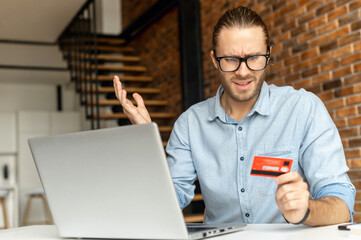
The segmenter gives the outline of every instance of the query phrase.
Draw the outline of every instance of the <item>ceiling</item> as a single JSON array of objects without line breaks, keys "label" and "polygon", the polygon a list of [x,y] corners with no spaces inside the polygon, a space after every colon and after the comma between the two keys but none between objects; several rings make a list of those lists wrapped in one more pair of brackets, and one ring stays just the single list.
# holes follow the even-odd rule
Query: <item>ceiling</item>
[{"label": "ceiling", "polygon": [[0,40],[32,41],[47,42],[55,42],[61,33],[86,1],[87,0],[0,0]]}]

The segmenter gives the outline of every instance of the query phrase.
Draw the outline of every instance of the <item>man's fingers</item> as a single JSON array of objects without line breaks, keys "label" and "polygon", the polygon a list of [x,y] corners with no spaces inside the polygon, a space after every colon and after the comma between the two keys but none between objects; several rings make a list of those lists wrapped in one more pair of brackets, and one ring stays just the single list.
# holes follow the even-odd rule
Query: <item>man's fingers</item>
[{"label": "man's fingers", "polygon": [[283,184],[294,181],[303,181],[303,180],[299,173],[295,171],[291,171],[293,172],[286,173],[281,175],[276,178],[276,183],[280,185],[281,184]]},{"label": "man's fingers", "polygon": [[144,101],[142,97],[137,93],[135,93],[134,92],[133,97],[136,102],[138,107],[145,108]]}]

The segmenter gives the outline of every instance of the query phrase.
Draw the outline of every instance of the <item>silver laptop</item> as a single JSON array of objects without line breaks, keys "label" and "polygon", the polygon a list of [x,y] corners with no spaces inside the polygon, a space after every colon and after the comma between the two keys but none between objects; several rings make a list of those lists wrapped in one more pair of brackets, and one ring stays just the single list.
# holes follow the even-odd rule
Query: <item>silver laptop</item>
[{"label": "silver laptop", "polygon": [[167,163],[158,128],[155,123],[140,125],[134,125],[53,136],[29,139],[29,143],[49,204],[60,237],[90,238],[160,239],[197,239],[235,231],[242,229],[246,224],[216,226],[191,224],[189,232],[184,221]]}]

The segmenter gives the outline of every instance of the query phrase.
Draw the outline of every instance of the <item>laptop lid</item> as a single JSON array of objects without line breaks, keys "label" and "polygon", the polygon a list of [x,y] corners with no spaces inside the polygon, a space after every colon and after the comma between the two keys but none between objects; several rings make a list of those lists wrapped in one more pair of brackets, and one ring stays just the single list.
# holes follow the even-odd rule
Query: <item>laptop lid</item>
[{"label": "laptop lid", "polygon": [[188,239],[188,234],[169,171],[161,139],[156,124],[132,125],[107,129],[87,131],[54,136],[29,139],[29,144],[44,188],[55,223],[61,237],[92,238],[167,239]]}]

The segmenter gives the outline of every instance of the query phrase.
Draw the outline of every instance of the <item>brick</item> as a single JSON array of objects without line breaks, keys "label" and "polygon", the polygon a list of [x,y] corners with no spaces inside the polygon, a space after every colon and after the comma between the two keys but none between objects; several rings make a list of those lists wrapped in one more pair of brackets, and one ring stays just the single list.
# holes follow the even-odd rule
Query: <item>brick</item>
[{"label": "brick", "polygon": [[315,68],[312,68],[302,72],[302,77],[306,78],[317,74],[319,73],[319,68],[317,67],[313,67]]},{"label": "brick", "polygon": [[327,101],[334,98],[334,93],[331,91],[326,91],[328,92],[323,92],[318,94],[318,97],[323,101]]},{"label": "brick", "polygon": [[282,34],[275,37],[274,40],[275,44],[282,43],[284,43],[282,42],[288,39],[291,38],[291,34],[290,32],[286,32]]},{"label": "brick", "polygon": [[311,92],[315,94],[317,94],[321,92],[322,90],[322,89],[321,85],[314,86],[312,85],[310,86],[305,87],[306,90]]},{"label": "brick", "polygon": [[326,42],[330,41],[329,40],[329,36],[325,35],[318,37],[315,39],[311,41],[310,41],[309,45],[311,46],[309,47],[315,47],[325,43]]},{"label": "brick", "polygon": [[347,66],[347,67],[337,70],[333,71],[332,75],[333,73],[333,78],[337,78],[345,76],[351,74],[352,72],[351,66]]},{"label": "brick", "polygon": [[311,1],[310,4],[307,5],[307,11],[311,11],[311,10],[315,9],[321,5],[322,5],[322,1]]},{"label": "brick", "polygon": [[321,70],[322,72],[329,71],[333,69],[335,69],[339,67],[340,66],[340,62],[337,60],[327,63],[326,63],[322,65],[321,66]]},{"label": "brick", "polygon": [[319,53],[316,57],[311,59],[310,61],[311,65],[321,64],[328,61],[329,60],[331,55],[330,52],[326,52],[321,55]]},{"label": "brick", "polygon": [[361,116],[356,116],[358,117],[352,117],[348,119],[349,124],[350,126],[359,125],[361,124]]},{"label": "brick", "polygon": [[[341,138],[352,137],[361,135],[360,134],[360,129],[359,127],[355,127],[355,128],[344,129],[339,131]],[[361,165],[361,160],[360,163]]]},{"label": "brick", "polygon": [[350,163],[350,167],[353,168],[361,168],[361,159],[353,159],[349,161]]},{"label": "brick", "polygon": [[360,179],[361,177],[361,171],[357,170],[352,170],[347,173],[349,177],[351,180]]},{"label": "brick", "polygon": [[330,82],[327,82],[323,83],[323,89],[326,91],[332,89],[337,88],[343,85],[342,84],[342,83],[340,79],[337,79]]},{"label": "brick", "polygon": [[312,84],[312,80],[310,79],[305,79],[307,80],[303,80],[296,83],[293,83],[292,86],[294,86],[295,89],[299,89],[307,87],[305,86],[310,86]]},{"label": "brick", "polygon": [[345,77],[344,84],[348,85],[346,84],[352,84],[360,82],[361,76],[361,74],[355,74],[351,76],[350,76],[346,78]]},{"label": "brick", "polygon": [[310,66],[310,62],[309,61],[305,61],[305,62],[300,63],[293,66],[293,71],[297,71],[305,69]]},{"label": "brick", "polygon": [[358,20],[359,18],[359,12],[357,11],[353,12],[350,12],[344,16],[340,17],[339,22],[340,26],[351,23]]},{"label": "brick", "polygon": [[286,6],[280,11],[281,15],[286,15],[284,14],[288,13],[296,8],[296,4],[292,3],[293,4],[290,4]]},{"label": "brick", "polygon": [[[351,106],[353,107],[347,107],[340,109],[336,110],[336,113],[337,117],[343,117],[350,116],[354,115],[358,113],[358,108],[355,106]],[[351,129],[347,129],[350,130],[351,130],[355,132],[355,128]],[[357,134],[359,134],[359,131],[357,131]]]},{"label": "brick", "polygon": [[334,99],[326,102],[325,105],[328,110],[336,109],[337,108],[344,107],[345,105],[345,101],[342,97],[341,99]]},{"label": "brick", "polygon": [[361,92],[361,83],[356,83],[358,84],[353,85],[354,91],[356,93],[357,93]]},{"label": "brick", "polygon": [[318,34],[322,34],[333,30],[334,28],[335,30],[338,26],[338,21],[333,21],[329,23],[328,23],[323,26],[320,27],[317,31]]},{"label": "brick", "polygon": [[361,213],[355,212],[354,217],[353,215],[353,220],[354,222],[358,222],[361,221]]},{"label": "brick", "polygon": [[339,48],[333,51],[332,56],[332,58],[336,58],[349,54],[353,53],[352,48],[352,46],[350,45],[346,45],[346,46]]},{"label": "brick", "polygon": [[356,1],[352,3],[351,3],[349,7],[350,11],[357,9],[361,7],[361,1],[359,0]]},{"label": "brick", "polygon": [[329,51],[330,51],[337,48],[338,46],[337,40],[332,40],[334,41],[331,41],[327,43],[320,46],[320,52],[323,53]]},{"label": "brick", "polygon": [[343,45],[355,42],[361,39],[360,36],[360,32],[356,32],[351,34],[350,34],[346,36],[343,36],[339,38],[339,42],[340,46],[344,46]]},{"label": "brick", "polygon": [[361,138],[357,138],[355,139],[351,139],[347,142],[349,142],[349,146],[352,147],[361,147]]},{"label": "brick", "polygon": [[335,2],[329,2],[329,3],[321,7],[316,10],[316,15],[321,15],[328,12],[336,7],[335,4]]},{"label": "brick", "polygon": [[290,83],[289,84],[293,82],[301,79],[301,74],[299,73],[295,73],[297,74],[293,74],[289,76],[287,76],[285,80],[286,80],[286,83]]},{"label": "brick", "polygon": [[313,78],[313,82],[314,84],[326,82],[330,80],[331,78],[331,73],[329,72],[325,72],[327,73],[319,74]]},{"label": "brick", "polygon": [[350,95],[354,93],[355,93],[354,88],[353,86],[347,86],[349,87],[345,87],[341,89],[335,91],[335,97],[341,97]]},{"label": "brick", "polygon": [[354,208],[355,211],[361,211],[361,203],[357,202],[356,201]]},{"label": "brick", "polygon": [[283,33],[284,32],[289,30],[295,27],[296,27],[297,23],[296,24],[296,20],[294,20],[288,23],[283,27],[282,28]]},{"label": "brick", "polygon": [[359,64],[355,64],[354,67],[354,72],[360,72],[361,70],[361,63],[357,63]]},{"label": "brick", "polygon": [[361,181],[352,181],[352,182],[354,185],[356,189],[361,189]]},{"label": "brick", "polygon": [[291,36],[294,37],[304,32],[306,32],[307,29],[305,24],[302,25],[297,27],[291,31]]},{"label": "brick", "polygon": [[[356,191],[356,199],[357,201],[361,200],[361,191]],[[354,219],[354,221],[355,221],[355,220]]]},{"label": "brick", "polygon": [[303,42],[316,37],[316,31],[314,30],[309,30],[311,31],[307,31],[303,34],[298,37],[298,42]]},{"label": "brick", "polygon": [[358,95],[354,95],[347,97],[347,105],[351,105],[359,103],[361,103],[361,94],[356,94]]},{"label": "brick", "polygon": [[350,27],[348,25],[343,27],[338,29],[339,30],[334,31],[329,34],[329,38],[332,40],[334,39],[338,39],[342,36],[344,36],[349,33],[351,32],[350,29]]},{"label": "brick", "polygon": [[344,6],[342,7],[341,7],[335,10],[328,14],[328,19],[329,21],[339,17],[343,15],[347,12],[347,8],[348,7]]},{"label": "brick", "polygon": [[303,42],[305,43],[298,44],[293,47],[292,48],[292,53],[295,54],[299,53],[305,50],[306,49],[308,49],[308,45],[307,42]]},{"label": "brick", "polygon": [[356,61],[360,61],[361,59],[361,52],[357,52],[359,53],[356,53],[350,56],[345,57],[341,60],[341,64],[344,65],[356,62]]},{"label": "brick", "polygon": [[298,55],[296,55],[292,57],[285,60],[284,62],[286,66],[292,64],[296,63],[300,61],[300,56]]},{"label": "brick", "polygon": [[313,20],[309,23],[309,29],[312,29],[317,27],[323,24],[327,23],[327,16],[325,15],[323,16],[322,16]]},{"label": "brick", "polygon": [[311,1],[312,0],[298,0],[297,2],[298,6],[301,6]]},{"label": "brick", "polygon": [[358,42],[353,44],[354,51],[358,51],[361,50],[361,42]]},{"label": "brick", "polygon": [[305,52],[301,54],[301,59],[303,60],[307,60],[305,59],[310,58],[319,54],[319,48],[317,47],[310,49]]},{"label": "brick", "polygon": [[349,141],[346,139],[342,139],[342,142],[343,148],[349,148]]},{"label": "brick", "polygon": [[345,154],[346,158],[349,158],[347,159],[352,158],[361,157],[361,149],[352,149],[350,150],[345,150]]},{"label": "brick", "polygon": [[304,12],[305,14],[299,18],[298,22],[300,23],[298,24],[303,24],[310,21],[312,19],[316,17],[314,16],[316,16],[314,11],[309,11],[311,12]]},{"label": "brick", "polygon": [[361,29],[361,20],[359,21],[358,21],[354,23],[352,23],[351,28],[352,31],[356,31],[360,29]]}]

